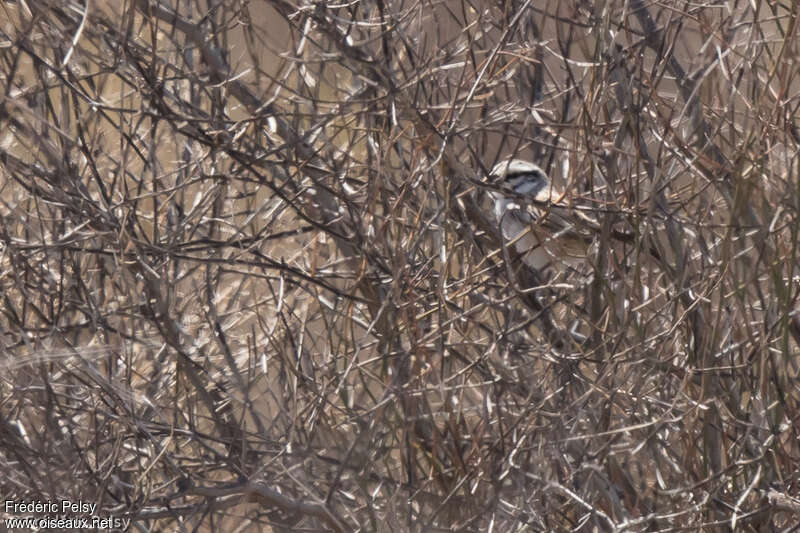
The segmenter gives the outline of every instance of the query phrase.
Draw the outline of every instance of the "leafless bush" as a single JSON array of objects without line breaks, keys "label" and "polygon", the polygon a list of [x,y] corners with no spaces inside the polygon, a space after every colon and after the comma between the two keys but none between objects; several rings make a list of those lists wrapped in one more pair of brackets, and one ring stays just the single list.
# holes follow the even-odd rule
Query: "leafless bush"
[{"label": "leafless bush", "polygon": [[[3,2],[0,213],[2,494],[16,500],[84,500],[98,503],[101,515],[132,518],[137,530],[506,531],[770,530],[797,527],[800,489],[798,431],[798,206],[800,194],[797,8],[773,2],[470,2],[132,1],[102,2]],[[570,192],[565,201],[599,220],[583,276],[566,271],[547,284],[502,243],[487,194],[487,170],[508,155],[534,160]]]}]

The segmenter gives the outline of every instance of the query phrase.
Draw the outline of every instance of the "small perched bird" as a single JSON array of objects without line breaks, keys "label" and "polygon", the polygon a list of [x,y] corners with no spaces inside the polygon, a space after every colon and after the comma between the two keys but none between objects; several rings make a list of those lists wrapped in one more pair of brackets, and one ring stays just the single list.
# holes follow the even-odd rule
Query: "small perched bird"
[{"label": "small perched bird", "polygon": [[544,172],[535,164],[519,159],[509,159],[499,163],[492,169],[490,177],[496,189],[489,192],[494,201],[494,212],[507,246],[512,246],[521,256],[526,265],[534,269],[547,281],[557,271],[573,270],[585,260],[592,236],[587,227],[599,227],[598,223],[586,215],[576,212],[565,205],[563,192],[555,186]]}]

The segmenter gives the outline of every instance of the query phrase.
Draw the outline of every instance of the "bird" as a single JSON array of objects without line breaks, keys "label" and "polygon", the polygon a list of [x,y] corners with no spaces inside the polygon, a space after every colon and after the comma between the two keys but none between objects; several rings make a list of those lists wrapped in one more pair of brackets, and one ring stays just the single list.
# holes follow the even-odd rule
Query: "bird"
[{"label": "bird", "polygon": [[506,246],[513,246],[526,265],[535,270],[543,280],[551,280],[557,272],[575,271],[585,261],[589,247],[593,241],[592,232],[587,230],[599,228],[599,224],[589,216],[569,208],[564,202],[565,192],[556,186],[542,169],[532,162],[511,158],[497,163],[491,171],[489,195],[494,200],[494,215],[499,226]]}]

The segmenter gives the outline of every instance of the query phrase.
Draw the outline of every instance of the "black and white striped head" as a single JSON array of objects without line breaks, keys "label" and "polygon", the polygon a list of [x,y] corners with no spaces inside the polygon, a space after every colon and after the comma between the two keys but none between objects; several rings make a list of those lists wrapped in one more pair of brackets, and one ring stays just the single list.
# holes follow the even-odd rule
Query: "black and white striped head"
[{"label": "black and white striped head", "polygon": [[[551,181],[541,168],[530,162],[519,159],[510,159],[499,162],[491,171],[491,178],[494,186],[498,187],[500,191],[491,191],[491,195],[495,202],[495,211],[498,218],[502,217],[507,209],[520,209],[518,203],[521,199],[517,195],[530,199],[531,203],[546,204],[559,198],[559,194],[554,189]],[[503,189],[514,194],[503,194]]]},{"label": "black and white striped head", "polygon": [[491,171],[491,177],[495,185],[510,192],[527,197],[538,203],[547,203],[556,197],[551,181],[541,168],[530,162],[519,159],[510,159],[499,162]]},{"label": "black and white striped head", "polygon": [[490,178],[492,188],[488,193],[494,201],[494,214],[506,241],[511,243],[527,265],[549,277],[552,273],[551,267],[555,265],[569,265],[574,261],[582,261],[586,256],[588,243],[592,240],[577,230],[589,218],[572,212],[563,202],[564,196],[563,191],[555,186],[541,168],[530,162],[518,159],[509,159],[499,163],[493,168]]}]

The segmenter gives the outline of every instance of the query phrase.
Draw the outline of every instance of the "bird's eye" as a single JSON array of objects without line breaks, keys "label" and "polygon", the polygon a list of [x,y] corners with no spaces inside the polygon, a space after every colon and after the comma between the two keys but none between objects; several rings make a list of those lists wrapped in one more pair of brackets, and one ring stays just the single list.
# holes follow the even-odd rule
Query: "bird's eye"
[{"label": "bird's eye", "polygon": [[517,194],[530,195],[534,195],[546,185],[546,178],[542,172],[528,172],[519,174],[510,178],[507,182],[511,189]]}]

